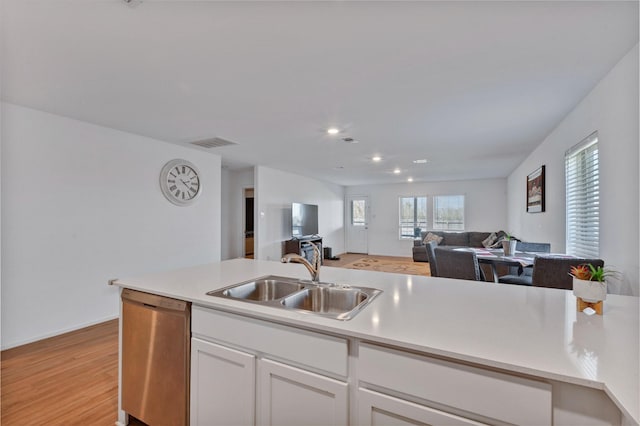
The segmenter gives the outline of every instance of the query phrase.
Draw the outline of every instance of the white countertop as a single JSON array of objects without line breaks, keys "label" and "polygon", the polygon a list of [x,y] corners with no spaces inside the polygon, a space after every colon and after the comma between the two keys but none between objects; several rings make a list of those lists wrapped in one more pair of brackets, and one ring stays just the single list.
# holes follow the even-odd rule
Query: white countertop
[{"label": "white countertop", "polygon": [[269,274],[310,279],[307,270],[301,265],[243,259],[226,261],[161,273],[116,280],[115,285],[189,301],[201,306],[211,307],[318,330],[350,336],[503,369],[604,390],[625,414],[640,424],[639,298],[627,296],[608,295],[602,316],[590,316],[576,311],[576,300],[570,291],[542,288],[405,275],[326,267],[321,268],[321,281],[378,288],[384,291],[374,301],[349,321],[340,321],[299,312],[208,296],[206,292]]}]

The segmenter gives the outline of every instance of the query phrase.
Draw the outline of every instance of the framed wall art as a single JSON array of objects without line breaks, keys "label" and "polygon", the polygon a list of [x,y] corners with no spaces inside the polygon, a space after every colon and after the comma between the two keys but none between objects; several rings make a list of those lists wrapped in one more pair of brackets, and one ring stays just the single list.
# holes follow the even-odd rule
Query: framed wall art
[{"label": "framed wall art", "polygon": [[527,176],[527,212],[532,213],[545,212],[545,166],[543,165]]}]

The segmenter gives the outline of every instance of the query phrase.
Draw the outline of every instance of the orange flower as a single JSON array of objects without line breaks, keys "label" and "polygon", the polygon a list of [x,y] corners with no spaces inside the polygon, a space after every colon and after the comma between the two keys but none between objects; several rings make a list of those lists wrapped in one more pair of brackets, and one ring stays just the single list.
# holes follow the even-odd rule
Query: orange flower
[{"label": "orange flower", "polygon": [[591,280],[592,276],[591,269],[590,271],[589,265],[585,264],[584,264],[576,266],[572,266],[571,269],[570,275],[571,275],[578,279],[585,280]]},{"label": "orange flower", "polygon": [[571,270],[570,275],[578,279],[592,281],[604,282],[607,277],[611,277],[619,279],[620,275],[619,272],[609,268],[604,268],[600,266],[596,267],[590,264],[584,264],[576,266],[572,266],[570,270]]}]

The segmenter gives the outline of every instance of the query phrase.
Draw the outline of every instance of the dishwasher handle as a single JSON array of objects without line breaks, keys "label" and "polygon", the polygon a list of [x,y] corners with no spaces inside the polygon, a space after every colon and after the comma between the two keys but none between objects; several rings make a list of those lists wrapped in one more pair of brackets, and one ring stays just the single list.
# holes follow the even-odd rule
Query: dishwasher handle
[{"label": "dishwasher handle", "polygon": [[122,291],[121,297],[123,302],[128,301],[147,306],[151,308],[161,308],[176,311],[188,311],[189,307],[189,303],[185,301],[180,300],[143,292],[133,290],[124,288]]}]

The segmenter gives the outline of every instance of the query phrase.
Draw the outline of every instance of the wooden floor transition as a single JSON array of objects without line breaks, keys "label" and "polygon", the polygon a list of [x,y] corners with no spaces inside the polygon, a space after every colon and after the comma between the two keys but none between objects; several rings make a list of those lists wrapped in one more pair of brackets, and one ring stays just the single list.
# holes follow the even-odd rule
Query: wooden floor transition
[{"label": "wooden floor transition", "polygon": [[[113,320],[1,352],[1,424],[14,426],[65,425],[113,426],[117,419],[118,351],[118,320]],[[340,254],[340,260],[325,260],[324,265],[339,267],[358,260],[365,254]],[[365,256],[387,261],[397,260],[406,262],[408,258],[384,256]],[[143,424],[133,421],[129,424]]]}]

